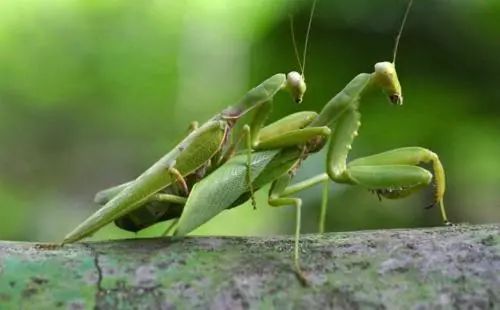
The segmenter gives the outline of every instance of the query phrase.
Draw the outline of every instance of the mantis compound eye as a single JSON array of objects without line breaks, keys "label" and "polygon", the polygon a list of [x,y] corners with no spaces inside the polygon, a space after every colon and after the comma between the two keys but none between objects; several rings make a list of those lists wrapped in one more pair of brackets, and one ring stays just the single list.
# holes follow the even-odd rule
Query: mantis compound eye
[{"label": "mantis compound eye", "polygon": [[286,87],[290,92],[293,98],[296,103],[301,103],[303,99],[304,94],[306,90],[306,85],[303,76],[299,73],[295,71],[293,71],[287,74]]},{"label": "mantis compound eye", "polygon": [[401,95],[397,94],[391,94],[390,96],[389,94],[389,99],[391,102],[392,103],[398,105],[402,105],[403,103],[403,97]]}]

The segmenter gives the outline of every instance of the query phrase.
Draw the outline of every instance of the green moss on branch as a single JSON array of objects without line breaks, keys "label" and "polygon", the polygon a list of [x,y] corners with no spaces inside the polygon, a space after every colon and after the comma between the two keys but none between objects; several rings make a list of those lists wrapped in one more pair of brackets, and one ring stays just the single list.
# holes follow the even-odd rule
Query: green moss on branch
[{"label": "green moss on branch", "polygon": [[500,225],[488,225],[476,226],[463,225],[449,228],[431,228],[412,230],[385,230],[307,235],[302,238],[302,263],[312,286],[303,288],[294,276],[291,260],[293,245],[291,237],[246,238],[208,237],[166,238],[85,243],[61,247],[27,243],[0,242],[0,308],[42,309],[47,308],[107,308],[111,307],[148,309],[201,308],[229,309],[248,308],[330,308],[334,307],[355,308],[405,308],[419,306],[426,308],[442,307],[477,308],[492,308],[500,306]]}]

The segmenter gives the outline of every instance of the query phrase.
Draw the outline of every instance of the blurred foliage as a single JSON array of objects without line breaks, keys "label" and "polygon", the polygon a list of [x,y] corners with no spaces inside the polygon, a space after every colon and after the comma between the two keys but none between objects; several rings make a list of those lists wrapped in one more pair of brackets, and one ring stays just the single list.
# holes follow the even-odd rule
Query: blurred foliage
[{"label": "blurred foliage", "polygon": [[[134,178],[178,141],[192,120],[202,121],[234,102],[250,88],[274,73],[298,70],[291,42],[287,14],[294,14],[297,39],[302,44],[311,2],[251,0],[227,1],[138,1],[19,0],[0,2],[0,239],[56,241],[97,208],[92,203],[93,194],[100,189]],[[404,107],[393,107],[379,94],[372,94],[361,103],[363,126],[350,156],[354,158],[402,146],[417,145],[429,148],[440,155],[447,173],[446,205],[453,222],[500,222],[500,160],[499,128],[500,98],[500,30],[497,26],[500,10],[499,1],[452,1],[422,0],[414,3],[400,46],[397,65],[405,96]],[[312,28],[306,71],[308,90],[303,105],[296,106],[285,94],[277,98],[270,121],[299,110],[318,110],[357,73],[371,71],[374,63],[390,59],[395,37],[407,1],[364,1],[319,1]],[[331,184],[327,229],[332,230],[427,226],[440,224],[438,209],[423,210],[431,199],[431,189],[402,200],[377,202],[377,198],[362,188]],[[265,205],[266,192],[262,189],[257,212],[247,204],[221,215],[196,231],[205,234],[263,234],[292,232],[294,208],[270,208]],[[320,200],[320,188],[315,188],[298,195],[305,200],[303,226],[305,232],[315,232]],[[324,153],[319,153],[305,162],[295,180],[300,180],[324,170]],[[109,225],[94,238],[134,237]],[[156,235],[165,225],[161,224],[138,234],[144,236]]]}]

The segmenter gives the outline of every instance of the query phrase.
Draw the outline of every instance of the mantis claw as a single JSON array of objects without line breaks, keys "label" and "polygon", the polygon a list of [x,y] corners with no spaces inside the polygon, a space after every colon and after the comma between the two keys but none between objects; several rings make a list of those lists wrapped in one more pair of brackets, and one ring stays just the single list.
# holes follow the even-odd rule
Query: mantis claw
[{"label": "mantis claw", "polygon": [[294,268],[294,272],[297,278],[301,284],[301,285],[305,287],[309,287],[310,285],[309,281],[306,277],[302,270],[301,270],[299,266],[296,266],[296,268]]},{"label": "mantis claw", "polygon": [[170,173],[176,180],[178,185],[186,195],[187,197],[189,194],[189,188],[186,182],[186,181],[180,172],[175,168],[174,169],[175,164],[175,160],[168,169],[167,168],[169,174]]}]

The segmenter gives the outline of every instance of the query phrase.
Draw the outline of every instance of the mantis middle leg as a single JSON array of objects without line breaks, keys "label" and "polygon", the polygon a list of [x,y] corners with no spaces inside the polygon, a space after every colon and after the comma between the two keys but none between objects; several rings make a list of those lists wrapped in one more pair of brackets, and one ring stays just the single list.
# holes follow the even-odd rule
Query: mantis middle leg
[{"label": "mantis middle leg", "polygon": [[[299,243],[301,224],[301,214],[302,200],[299,198],[289,196],[293,194],[313,186],[319,183],[323,183],[326,189],[329,181],[328,174],[324,173],[293,185],[289,186],[292,176],[290,173],[286,173],[286,174],[274,181],[270,189],[268,201],[269,205],[274,207],[287,206],[294,206],[296,209],[296,217],[294,241],[294,265],[297,276],[303,284],[307,284],[307,280],[300,267],[299,248]],[[322,195],[322,210],[327,204],[327,195]]]}]

